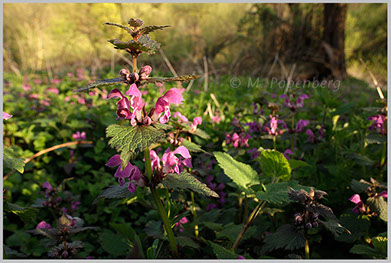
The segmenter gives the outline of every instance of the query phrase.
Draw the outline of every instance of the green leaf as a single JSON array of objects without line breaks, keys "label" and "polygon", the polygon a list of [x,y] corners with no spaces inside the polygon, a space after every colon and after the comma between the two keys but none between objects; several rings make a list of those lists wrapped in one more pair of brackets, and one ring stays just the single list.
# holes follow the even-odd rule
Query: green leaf
[{"label": "green leaf", "polygon": [[11,169],[14,169],[21,173],[25,172],[24,171],[24,159],[19,157],[11,148],[4,146],[3,149],[3,162],[5,166]]},{"label": "green leaf", "polygon": [[289,163],[282,153],[279,152],[274,150],[263,150],[260,157],[260,162],[261,168],[264,174],[269,177],[275,178],[279,178],[282,180],[287,181],[290,179],[291,175],[291,168]]},{"label": "green leaf", "polygon": [[209,139],[210,137],[208,133],[207,133],[203,130],[199,128],[198,128],[193,132],[188,131],[191,133],[204,139]]},{"label": "green leaf", "polygon": [[176,238],[177,242],[178,243],[183,247],[185,246],[190,247],[195,249],[199,249],[200,247],[192,238],[184,236],[179,236]]},{"label": "green leaf", "polygon": [[351,153],[346,155],[346,157],[350,159],[353,159],[358,165],[371,166],[375,165],[376,161],[372,160],[366,156],[360,154],[354,153]]},{"label": "green leaf", "polygon": [[300,167],[312,167],[309,164],[303,161],[299,160],[289,159],[291,160],[288,160],[290,166],[292,170],[293,170]]},{"label": "green leaf", "polygon": [[171,26],[166,25],[162,26],[158,26],[152,25],[151,26],[147,26],[142,28],[139,30],[138,30],[137,34],[148,34],[154,31],[159,30],[163,30],[163,29]]},{"label": "green leaf", "polygon": [[124,84],[125,82],[125,80],[121,78],[115,78],[111,79],[105,79],[99,80],[95,82],[88,84],[88,85],[78,89],[72,92],[79,92],[88,90],[92,88],[96,88],[104,86],[108,86],[116,84]]},{"label": "green leaf", "polygon": [[288,187],[290,187],[296,190],[304,189],[309,191],[310,187],[299,185],[297,181],[293,180],[291,181],[285,182],[273,183],[266,185],[265,188],[266,190],[263,192],[259,191],[256,193],[256,197],[260,200],[264,200],[272,204],[287,204],[292,202],[293,201],[289,198],[288,191]]},{"label": "green leaf", "polygon": [[371,239],[373,245],[376,250],[380,251],[384,258],[387,256],[387,236],[383,237],[382,236],[378,236]]},{"label": "green leaf", "polygon": [[210,241],[208,241],[209,245],[213,247],[212,248],[218,260],[219,259],[237,259],[238,257],[238,255],[234,254],[236,253],[223,247],[217,244]]},{"label": "green leaf", "polygon": [[382,135],[373,133],[370,134],[365,137],[367,145],[368,144],[380,144],[387,143],[387,136]]},{"label": "green leaf", "polygon": [[351,232],[340,224],[337,220],[331,220],[325,221],[319,220],[319,222],[325,226],[329,231],[333,233],[334,236],[338,236],[343,233],[345,232],[349,234],[351,234]]},{"label": "green leaf", "polygon": [[365,235],[368,230],[370,226],[370,221],[362,217],[352,213],[348,213],[350,214],[342,214],[339,219],[340,223],[348,229],[351,233],[350,235],[346,232],[341,233],[340,235],[335,238],[338,242],[339,241],[350,243],[354,243],[353,242],[361,239],[361,237],[365,236]]},{"label": "green leaf", "polygon": [[107,41],[116,46],[113,48],[118,49],[130,50],[134,53],[138,54],[144,52],[148,52],[149,50],[149,48],[144,46],[143,44],[137,41],[131,40],[127,42],[122,41],[118,39],[112,39]]},{"label": "green leaf", "polygon": [[132,30],[126,26],[120,24],[109,22],[104,23],[107,25],[114,26],[118,27],[125,30],[130,34],[132,35],[133,34],[133,30]]},{"label": "green leaf", "polygon": [[142,84],[154,83],[161,82],[161,83],[166,82],[187,82],[196,79],[200,77],[200,75],[183,75],[185,76],[173,77],[151,77],[145,80],[142,80],[141,83]]},{"label": "green leaf", "polygon": [[[157,129],[156,127],[152,126],[122,126],[117,124],[113,124],[108,126],[106,130],[106,137],[112,137],[109,141],[109,145],[115,149],[120,152],[130,152],[133,156],[139,152],[137,151],[142,151],[153,143],[157,142],[165,136],[165,132],[161,129]],[[121,154],[121,159],[126,156]]]},{"label": "green leaf", "polygon": [[387,222],[387,218],[388,210],[387,201],[382,197],[372,197],[367,199],[367,203],[378,215],[380,219],[386,222]]},{"label": "green leaf", "polygon": [[356,193],[362,193],[366,191],[370,185],[370,184],[366,182],[363,180],[358,181],[354,179],[351,182],[351,186],[352,190]]},{"label": "green leaf", "polygon": [[350,253],[357,254],[369,257],[370,258],[378,259],[387,258],[387,238],[378,236],[380,237],[378,237],[372,238],[372,243],[374,247],[374,248],[367,246],[369,245],[364,245],[360,244],[353,246],[353,247],[350,251]]},{"label": "green leaf", "polygon": [[127,183],[122,186],[118,185],[112,185],[110,186],[106,189],[102,190],[100,195],[93,201],[93,204],[97,204],[96,203],[100,198],[111,199],[119,199],[128,198],[135,195],[135,194],[130,192],[128,189],[128,187],[129,183]]},{"label": "green leaf", "polygon": [[276,232],[272,234],[266,236],[264,241],[265,243],[262,248],[261,253],[268,252],[277,249],[283,248],[287,250],[293,250],[302,248],[305,244],[305,237],[303,233],[291,225],[285,224],[278,228]]},{"label": "green leaf", "polygon": [[169,174],[165,177],[161,183],[162,184],[168,188],[176,190],[190,190],[208,196],[210,196],[218,198],[218,194],[209,188],[205,184],[201,182],[197,179],[186,172],[182,172],[181,174]]},{"label": "green leaf", "polygon": [[194,143],[189,141],[189,140],[184,139],[181,144],[182,145],[186,147],[190,152],[202,152],[206,153],[207,152],[203,150],[200,145]]},{"label": "green leaf", "polygon": [[160,43],[156,42],[156,41],[151,39],[148,35],[143,35],[139,37],[138,42],[139,43],[141,44],[143,48],[142,51],[145,52],[150,55],[155,53],[160,47]]},{"label": "green leaf", "polygon": [[132,227],[128,224],[124,223],[122,224],[118,224],[110,223],[110,227],[114,229],[117,233],[121,235],[126,239],[129,241],[133,241],[136,233]]},{"label": "green leaf", "polygon": [[34,222],[34,221],[39,210],[38,208],[30,207],[22,207],[18,205],[7,202],[6,201],[4,208],[4,210],[15,214],[20,217],[22,221],[26,224]]},{"label": "green leaf", "polygon": [[260,183],[257,172],[249,165],[239,162],[235,160],[229,155],[225,153],[219,152],[213,152],[220,166],[224,171],[227,176],[232,179],[233,182],[241,188],[241,190],[245,191],[246,193],[250,193],[251,189],[247,188],[253,185]]},{"label": "green leaf", "polygon": [[100,236],[100,242],[102,246],[102,248],[110,254],[114,255],[115,256],[119,256],[125,254],[130,247],[129,246],[121,237],[121,236],[110,231],[106,230]]},{"label": "green leaf", "polygon": [[[237,225],[235,225],[232,223],[225,225],[222,231],[217,234],[217,239],[227,238],[228,239],[233,242],[234,241],[235,241],[238,235],[239,235],[242,230],[243,226],[243,224]],[[250,226],[242,238],[242,240],[245,240],[249,238],[256,233],[257,230],[256,230],[255,226]]]}]

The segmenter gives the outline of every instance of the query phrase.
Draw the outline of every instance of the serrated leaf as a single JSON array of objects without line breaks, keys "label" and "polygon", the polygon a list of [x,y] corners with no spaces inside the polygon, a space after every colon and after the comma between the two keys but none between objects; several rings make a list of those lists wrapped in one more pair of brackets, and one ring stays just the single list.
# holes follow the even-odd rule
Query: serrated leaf
[{"label": "serrated leaf", "polygon": [[380,219],[386,222],[387,222],[388,208],[387,203],[383,197],[372,197],[367,199],[367,203],[378,215]]},{"label": "serrated leaf", "polygon": [[181,144],[182,145],[186,147],[190,152],[202,152],[206,153],[207,152],[203,150],[200,145],[194,143],[189,141],[189,140],[184,139]]},{"label": "serrated leaf", "polygon": [[120,152],[130,152],[134,155],[148,147],[153,143],[157,142],[165,136],[165,132],[163,130],[155,128],[154,126],[124,126],[113,124],[106,128],[106,137],[112,137],[109,141],[109,145],[115,149]]},{"label": "serrated leaf", "polygon": [[129,25],[133,27],[141,27],[143,25],[143,21],[140,19],[138,19],[130,18],[128,22]]},{"label": "serrated leaf", "polygon": [[128,240],[131,241],[133,240],[136,233],[132,227],[128,224],[124,223],[122,224],[118,224],[110,223],[110,227],[114,229],[117,233],[121,235]]},{"label": "serrated leaf", "polygon": [[109,22],[104,23],[107,25],[114,26],[118,27],[125,30],[130,34],[132,35],[133,34],[133,30],[132,30],[126,26],[120,24]]},{"label": "serrated leaf", "polygon": [[262,248],[261,253],[263,253],[282,248],[288,250],[295,250],[304,247],[305,243],[305,237],[303,233],[291,225],[285,224],[278,228],[276,232],[272,234],[266,236],[264,240],[265,244]]},{"label": "serrated leaf", "polygon": [[305,189],[309,191],[310,187],[299,185],[297,181],[293,180],[292,181],[275,183],[272,183],[265,186],[266,190],[264,191],[259,191],[256,193],[256,197],[260,200],[264,200],[272,204],[287,204],[293,201],[289,197],[288,192],[289,194],[288,187],[290,187],[296,190]]},{"label": "serrated leaf", "polygon": [[336,220],[331,220],[325,221],[319,220],[319,222],[335,236],[339,236],[341,234],[345,232],[349,234],[351,234],[349,230],[344,227]]},{"label": "serrated leaf", "polygon": [[366,156],[360,154],[355,153],[351,153],[346,155],[346,157],[350,159],[353,159],[357,164],[367,166],[372,166],[377,162],[373,160],[372,160]]},{"label": "serrated leaf", "polygon": [[114,185],[110,186],[106,189],[102,190],[100,195],[94,200],[93,204],[97,204],[96,203],[100,198],[111,199],[119,199],[128,198],[136,194],[130,192],[128,189],[128,184],[130,183],[127,183],[122,186],[118,185]]},{"label": "serrated leaf", "polygon": [[143,48],[147,50],[143,51],[150,55],[155,53],[160,47],[160,43],[156,42],[156,41],[151,39],[148,35],[143,35],[138,38],[138,43],[142,44]]},{"label": "serrated leaf", "polygon": [[217,244],[210,241],[208,241],[209,245],[212,246],[213,251],[218,259],[237,259],[238,257],[238,255],[234,252],[223,247]]},{"label": "serrated leaf", "polygon": [[387,143],[387,136],[382,135],[373,133],[370,134],[365,137],[367,145],[368,144],[380,144]]},{"label": "serrated leaf", "polygon": [[162,184],[168,188],[176,190],[189,190],[208,196],[210,196],[218,198],[219,196],[218,194],[209,188],[205,184],[201,182],[197,179],[186,172],[182,172],[181,174],[169,174],[165,177],[161,183]]},{"label": "serrated leaf", "polygon": [[342,214],[340,218],[339,219],[340,223],[345,227],[352,233],[350,235],[346,232],[341,233],[340,235],[335,238],[338,241],[352,243],[357,240],[360,240],[362,236],[364,236],[368,230],[370,226],[370,221],[363,218],[362,217],[352,213],[348,213],[350,214]]},{"label": "serrated leaf", "polygon": [[208,133],[207,133],[203,130],[199,128],[198,128],[193,132],[188,131],[194,135],[198,136],[204,139],[209,139],[210,137]]},{"label": "serrated leaf", "polygon": [[178,244],[179,244],[183,247],[185,246],[190,247],[195,249],[199,249],[200,247],[192,238],[184,236],[178,236],[176,239]]},{"label": "serrated leaf", "polygon": [[39,211],[39,209],[38,208],[30,207],[22,207],[18,205],[7,202],[6,201],[4,208],[4,210],[12,213],[20,217],[22,221],[26,224],[34,222],[36,215]]},{"label": "serrated leaf", "polygon": [[[233,242],[234,241],[235,241],[237,237],[240,233],[242,231],[243,225],[244,224],[236,225],[232,224],[225,225],[222,231],[219,232],[216,237],[218,239],[226,238]],[[242,240],[245,240],[249,238],[256,233],[257,230],[256,230],[255,226],[250,226],[242,238]]]},{"label": "serrated leaf", "polygon": [[4,146],[3,149],[3,164],[10,169],[14,169],[21,173],[25,172],[24,171],[24,164],[25,166],[24,159],[19,157],[11,148]]},{"label": "serrated leaf", "polygon": [[151,77],[145,80],[143,80],[142,79],[141,84],[155,83],[160,82],[162,83],[167,82],[187,82],[196,79],[200,77],[200,75],[183,75],[185,76],[173,77]]},{"label": "serrated leaf", "polygon": [[129,249],[129,245],[125,242],[123,240],[120,235],[114,233],[110,231],[104,231],[100,236],[100,242],[104,250],[113,255],[118,256],[125,254],[128,250]]},{"label": "serrated leaf", "polygon": [[385,239],[385,250],[383,250],[382,246],[373,248],[368,246],[369,245],[364,245],[360,244],[353,246],[351,250],[350,249],[350,253],[362,255],[367,257],[376,259],[387,258],[387,239]]},{"label": "serrated leaf", "polygon": [[288,159],[289,164],[291,168],[291,170],[293,170],[300,167],[312,167],[309,164],[303,161],[299,160],[290,159],[289,161]]},{"label": "serrated leaf", "polygon": [[166,25],[162,26],[158,26],[152,25],[151,26],[147,26],[142,28],[139,30],[138,30],[137,34],[139,35],[144,34],[148,34],[154,31],[159,30],[163,30],[163,29],[171,26]]},{"label": "serrated leaf", "polygon": [[241,188],[241,190],[247,192],[245,193],[249,193],[253,190],[248,187],[256,184],[260,184],[257,172],[249,165],[239,162],[235,160],[229,155],[225,153],[219,152],[215,152],[213,153],[217,160],[220,166],[228,177],[231,178],[234,183]]},{"label": "serrated leaf", "polygon": [[78,89],[72,92],[79,92],[88,90],[92,88],[96,88],[104,86],[108,86],[116,84],[124,84],[125,82],[125,80],[121,78],[115,78],[111,79],[105,79],[99,80],[95,82],[88,84],[88,85]]},{"label": "serrated leaf", "polygon": [[259,157],[261,168],[262,170],[265,175],[272,178],[279,178],[282,180],[287,181],[290,179],[291,175],[291,168],[289,163],[282,153],[279,152],[274,150],[264,150],[261,154],[260,159]]},{"label": "serrated leaf", "polygon": [[381,254],[385,256],[387,256],[387,237],[378,236],[371,239],[373,245],[375,249],[382,252]]},{"label": "serrated leaf", "polygon": [[364,182],[360,180],[361,181],[358,181],[354,179],[351,182],[351,186],[352,190],[356,193],[362,193],[366,191],[370,185],[368,184],[370,183],[364,183]]}]

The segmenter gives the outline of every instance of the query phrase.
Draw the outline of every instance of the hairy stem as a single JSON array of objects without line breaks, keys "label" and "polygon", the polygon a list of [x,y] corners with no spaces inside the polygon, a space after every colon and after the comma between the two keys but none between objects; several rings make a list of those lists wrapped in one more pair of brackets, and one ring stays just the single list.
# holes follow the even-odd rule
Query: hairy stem
[{"label": "hairy stem", "polygon": [[259,212],[264,206],[266,203],[265,201],[261,201],[253,211],[251,214],[249,219],[247,223],[242,229],[235,242],[232,247],[233,250],[235,251],[237,248],[239,244],[245,233],[248,229],[256,217]]},{"label": "hairy stem", "polygon": [[135,56],[133,56],[133,72],[136,73],[137,71],[137,57]]},{"label": "hairy stem", "polygon": [[151,181],[152,177],[152,172],[153,174],[152,169],[151,162],[150,151],[148,147],[146,147],[144,151],[145,162],[145,166],[146,172],[149,182]]},{"label": "hairy stem", "polygon": [[151,187],[151,192],[153,196],[154,200],[160,214],[164,227],[166,233],[168,238],[171,252],[174,258],[178,258],[178,253],[177,249],[176,242],[171,226],[171,224],[161,201],[158,193],[155,187]]},{"label": "hairy stem", "polygon": [[275,151],[276,149],[276,137],[277,136],[273,135],[273,147]]}]

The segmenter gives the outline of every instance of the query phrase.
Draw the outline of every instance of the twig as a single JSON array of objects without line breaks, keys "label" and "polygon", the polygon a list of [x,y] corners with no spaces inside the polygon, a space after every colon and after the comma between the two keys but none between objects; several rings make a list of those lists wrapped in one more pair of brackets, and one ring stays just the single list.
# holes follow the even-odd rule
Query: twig
[{"label": "twig", "polygon": [[218,108],[220,109],[220,105],[215,96],[212,92],[210,95],[212,99]]},{"label": "twig", "polygon": [[[24,164],[25,164],[31,161],[31,160],[44,154],[55,150],[61,148],[67,147],[73,145],[85,144],[92,145],[93,142],[91,141],[77,141],[73,142],[69,142],[54,146],[43,150],[24,160]],[[11,174],[15,172],[15,170],[11,170],[7,175],[3,177],[3,180],[6,180]]]},{"label": "twig", "polygon": [[204,67],[204,91],[206,92],[208,89],[208,63],[206,57],[206,56],[203,57]]},{"label": "twig", "polygon": [[[167,66],[171,72],[175,77],[178,77],[178,74],[177,73],[170,62],[162,49],[159,49],[159,51],[161,55]],[[181,82],[177,82],[178,87],[182,87],[182,86]]]},{"label": "twig", "polygon": [[384,95],[379,85],[379,84],[374,75],[368,67],[364,60],[361,57],[360,60],[370,75],[374,84],[376,88],[380,98],[383,99],[384,99]]}]

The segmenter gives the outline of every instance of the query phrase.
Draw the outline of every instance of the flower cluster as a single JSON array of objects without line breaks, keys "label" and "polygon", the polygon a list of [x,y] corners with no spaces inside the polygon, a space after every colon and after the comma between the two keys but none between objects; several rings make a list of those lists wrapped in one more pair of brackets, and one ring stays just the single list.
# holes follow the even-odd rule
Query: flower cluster
[{"label": "flower cluster", "polygon": [[[284,130],[288,128],[287,127],[286,123],[282,120],[277,120],[278,116],[270,116],[271,119],[270,120],[268,124],[267,124],[263,127],[263,131],[269,133],[267,134],[275,136],[280,135],[286,131]],[[282,129],[279,128],[278,125],[281,124]]]},{"label": "flower cluster", "polygon": [[318,136],[315,136],[315,135],[311,129],[307,129],[305,133],[306,135],[307,133],[308,137],[307,141],[314,143],[317,141],[321,141],[325,136],[325,129],[323,125],[319,130],[318,132]]},{"label": "flower cluster", "polygon": [[294,216],[294,221],[295,225],[299,227],[301,226],[305,226],[305,228],[309,229],[318,227],[319,223],[319,218],[318,220],[319,214],[315,212],[310,212],[306,215],[305,213],[296,213]]},{"label": "flower cluster", "polygon": [[[350,199],[348,200],[357,205],[351,210],[355,213],[358,214],[372,215],[375,215],[375,213],[371,211],[370,207],[364,204],[364,203],[361,199],[360,195],[356,194],[355,194],[349,198]],[[387,191],[382,191],[382,192],[378,194],[376,193],[374,197],[377,198],[381,197],[386,198],[388,197]]]},{"label": "flower cluster", "polygon": [[249,147],[248,142],[248,141],[251,137],[250,135],[243,132],[239,134],[235,133],[233,135],[229,134],[226,135],[226,141],[227,145],[230,144],[232,144],[235,148],[242,147]]},{"label": "flower cluster", "polygon": [[[202,117],[195,117],[190,125],[190,132],[193,133],[196,131],[197,127],[197,126],[202,124]],[[185,124],[189,123],[189,122],[188,118],[183,115],[179,112],[175,112],[172,116],[172,117],[177,119],[179,123],[181,123]]]},{"label": "flower cluster", "polygon": [[371,130],[375,129],[379,134],[385,135],[386,133],[385,126],[385,122],[386,118],[384,115],[378,114],[379,115],[371,116],[366,120],[373,121],[372,125],[368,128]]},{"label": "flower cluster", "polygon": [[[297,97],[297,99],[296,99],[296,95],[297,94],[290,94],[289,96],[285,94],[284,94],[280,96],[281,99],[285,98],[284,103],[284,105],[292,111],[294,111],[299,108],[302,108],[303,106],[304,99],[308,99],[309,98],[308,95],[304,94],[301,95]],[[295,102],[295,98],[296,100]]]},{"label": "flower cluster", "polygon": [[73,139],[75,139],[77,141],[81,141],[86,140],[86,133],[84,131],[80,133],[80,131],[77,131],[76,133],[72,135]]},{"label": "flower cluster", "polygon": [[[179,229],[180,232],[183,232],[184,230],[183,224],[185,224],[189,222],[189,220],[185,217],[182,218],[175,224],[174,229]],[[177,217],[176,215],[175,217]]]},{"label": "flower cluster", "polygon": [[118,178],[118,183],[122,186],[126,183],[126,179],[130,180],[129,181],[129,185],[128,188],[130,192],[136,192],[136,186],[140,186],[141,187],[145,185],[145,180],[137,166],[132,165],[129,161],[128,163],[124,169],[122,171],[122,161],[120,157],[120,155],[113,155],[106,164],[106,166],[113,167],[119,166],[118,167],[113,177]]},{"label": "flower cluster", "polygon": [[58,209],[59,213],[61,211],[62,213],[67,214],[72,214],[76,211],[78,210],[80,203],[79,201],[74,200],[72,194],[69,192],[65,192],[65,194],[69,194],[65,197],[65,199],[60,196],[58,188],[57,189],[52,187],[52,186],[49,182],[45,182],[42,186],[44,190],[43,194],[46,199],[46,200],[42,202],[42,206],[50,207],[54,209]]},{"label": "flower cluster", "polygon": [[[183,146],[181,146],[176,149],[172,151],[168,148],[163,155],[161,159],[154,150],[150,150],[152,169],[165,174],[170,173],[174,173],[180,174],[183,170],[185,166],[191,168],[192,166],[191,161],[191,157],[189,151]],[[176,154],[180,155],[179,159]]]}]

